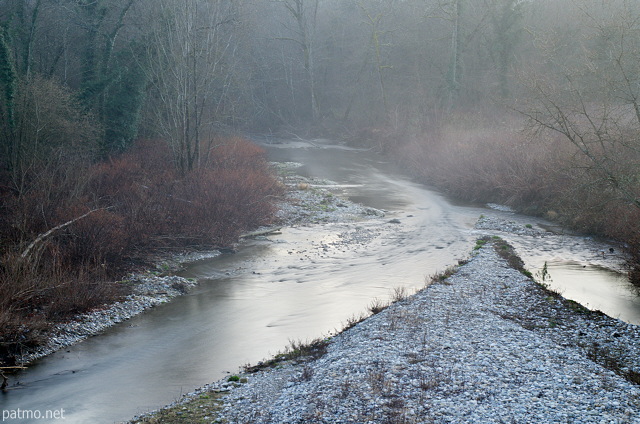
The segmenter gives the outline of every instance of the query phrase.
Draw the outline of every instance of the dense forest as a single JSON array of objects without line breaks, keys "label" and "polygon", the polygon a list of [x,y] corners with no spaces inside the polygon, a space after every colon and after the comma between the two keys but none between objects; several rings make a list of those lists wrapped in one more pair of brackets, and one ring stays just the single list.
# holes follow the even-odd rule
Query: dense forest
[{"label": "dense forest", "polygon": [[572,227],[620,240],[639,264],[640,226],[640,2],[627,0],[0,0],[0,338],[30,340],[53,319],[86,309],[123,293],[120,287],[109,282],[147,249],[227,244],[243,230],[270,222],[273,209],[270,200],[283,190],[271,175],[263,152],[238,134],[271,133],[331,136],[376,149],[402,163],[420,179],[458,197],[476,201],[496,201],[557,220]]}]

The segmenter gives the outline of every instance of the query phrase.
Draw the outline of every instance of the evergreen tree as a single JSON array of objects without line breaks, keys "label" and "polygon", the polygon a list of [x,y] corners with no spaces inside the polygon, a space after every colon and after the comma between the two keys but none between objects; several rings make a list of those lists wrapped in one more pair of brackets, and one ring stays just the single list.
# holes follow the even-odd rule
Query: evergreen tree
[{"label": "evergreen tree", "polygon": [[103,116],[105,129],[104,140],[102,144],[102,154],[107,155],[112,152],[125,150],[137,136],[141,112],[145,99],[145,90],[147,82],[146,75],[140,65],[134,60],[133,55],[130,51],[125,51],[118,55],[111,80],[105,94],[104,114]]},{"label": "evergreen tree", "polygon": [[15,125],[14,113],[14,98],[15,94],[17,77],[12,55],[4,28],[0,27],[0,119],[0,142],[2,146],[1,154],[8,162],[4,165],[10,168],[10,160],[12,153],[12,142]]}]

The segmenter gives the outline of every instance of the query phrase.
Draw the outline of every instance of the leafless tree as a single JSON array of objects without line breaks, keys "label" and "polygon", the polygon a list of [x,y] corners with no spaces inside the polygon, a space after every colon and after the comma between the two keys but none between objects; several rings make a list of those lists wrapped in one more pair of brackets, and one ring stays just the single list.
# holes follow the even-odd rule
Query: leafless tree
[{"label": "leafless tree", "polygon": [[534,129],[550,131],[559,135],[573,146],[586,161],[586,167],[592,177],[617,193],[627,203],[640,207],[640,193],[638,189],[638,169],[640,162],[640,11],[636,3],[622,2],[621,7],[611,10],[599,8],[598,1],[580,6],[583,35],[574,56],[560,63],[561,58],[555,58],[557,73],[526,77],[531,91],[531,101],[517,107],[529,120]]},{"label": "leafless tree", "polygon": [[158,13],[150,45],[148,70],[156,98],[154,113],[160,134],[168,141],[173,149],[177,167],[184,173],[199,166],[210,146],[215,125],[224,113],[224,109],[229,101],[228,94],[232,84],[233,75],[228,67],[230,59],[235,55],[235,48],[233,27],[237,17],[235,2],[230,0],[207,1],[203,0],[185,0],[181,1],[159,0],[157,4]]},{"label": "leafless tree", "polygon": [[303,65],[307,80],[309,97],[312,119],[316,122],[320,115],[318,103],[317,88],[315,73],[315,46],[316,28],[319,0],[273,0],[277,3],[281,4],[293,19],[295,25],[291,26],[285,25],[290,34],[286,36],[282,36],[278,37],[279,40],[290,41],[298,45],[302,53]]}]

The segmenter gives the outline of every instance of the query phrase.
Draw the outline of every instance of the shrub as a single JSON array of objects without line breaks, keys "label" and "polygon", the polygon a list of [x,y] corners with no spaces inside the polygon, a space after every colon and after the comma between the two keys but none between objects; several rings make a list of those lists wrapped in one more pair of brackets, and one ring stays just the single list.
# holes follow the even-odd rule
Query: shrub
[{"label": "shrub", "polygon": [[243,139],[221,140],[210,152],[209,163],[183,177],[177,175],[169,149],[160,141],[141,140],[130,150],[105,162],[92,164],[60,150],[25,176],[23,190],[12,190],[10,174],[0,174],[0,241],[0,345],[5,346],[4,354],[21,344],[36,344],[49,323],[109,302],[123,294],[118,286],[108,282],[131,265],[131,260],[143,258],[150,249],[170,247],[223,246],[233,242],[244,230],[269,223],[275,210],[271,199],[281,193],[281,187],[271,174],[263,150]]},{"label": "shrub", "polygon": [[[507,116],[504,123],[487,120],[460,121],[440,122],[431,134],[416,138],[402,145],[396,155],[419,179],[457,198],[474,202],[495,202],[509,205],[524,213],[546,216],[579,231],[614,238],[628,245],[631,258],[632,280],[636,278],[640,281],[640,243],[640,207],[629,202],[629,194],[640,199],[640,183],[629,178],[624,179],[624,188],[630,192],[625,196],[613,187],[611,181],[598,174],[598,170],[574,147],[560,138],[539,133],[531,140],[524,132],[513,129],[523,126],[522,122]],[[607,157],[598,158],[615,167],[617,175],[632,175],[640,159],[637,154],[616,155],[614,163]]]}]

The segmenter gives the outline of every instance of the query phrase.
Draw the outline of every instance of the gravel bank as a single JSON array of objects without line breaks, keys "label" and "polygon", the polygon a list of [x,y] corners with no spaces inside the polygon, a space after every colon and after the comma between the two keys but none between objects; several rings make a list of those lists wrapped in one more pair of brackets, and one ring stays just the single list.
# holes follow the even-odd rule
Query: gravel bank
[{"label": "gravel bank", "polygon": [[330,180],[304,177],[296,173],[297,169],[303,164],[292,162],[272,163],[272,165],[288,189],[282,202],[280,202],[277,218],[281,224],[289,226],[300,225],[309,225],[321,223],[349,222],[358,221],[365,219],[386,216],[384,211],[355,203],[341,196],[343,190],[342,186]]},{"label": "gravel bank", "polygon": [[[284,362],[275,367],[239,375],[245,383],[220,381],[187,396],[171,408],[136,422],[188,422],[198,415],[205,422],[245,423],[624,423],[640,423],[640,328],[586,309],[544,289],[508,264],[491,245],[502,249],[503,241],[492,239],[452,275],[393,305],[327,341],[325,354],[319,358]],[[219,400],[203,403],[202,398],[217,397],[226,394]],[[199,400],[197,411],[192,408],[193,399]],[[177,419],[163,421],[162,416]]]},{"label": "gravel bank", "polygon": [[[16,358],[17,364],[26,364],[102,332],[109,327],[124,321],[151,308],[188,292],[197,282],[175,276],[157,275],[173,269],[179,268],[181,264],[219,255],[219,250],[209,252],[196,252],[173,256],[169,259],[159,260],[156,271],[131,275],[122,283],[132,285],[132,292],[123,300],[77,316],[73,320],[56,325],[51,331],[46,343],[36,349],[26,351]],[[307,178],[294,173],[301,164],[288,162],[272,164],[288,190],[279,205],[279,210],[276,217],[279,225],[309,225],[325,222],[352,222],[374,217],[384,217],[384,211],[362,206],[340,197],[341,188],[333,181]]]},{"label": "gravel bank", "polygon": [[58,350],[100,333],[109,327],[126,320],[146,310],[180,295],[187,293],[197,283],[178,276],[161,277],[148,274],[138,274],[130,277],[125,283],[133,285],[132,293],[122,301],[107,305],[101,309],[79,315],[72,320],[55,326],[45,344],[32,351],[26,352],[17,358],[17,363],[27,363],[50,354]]}]

